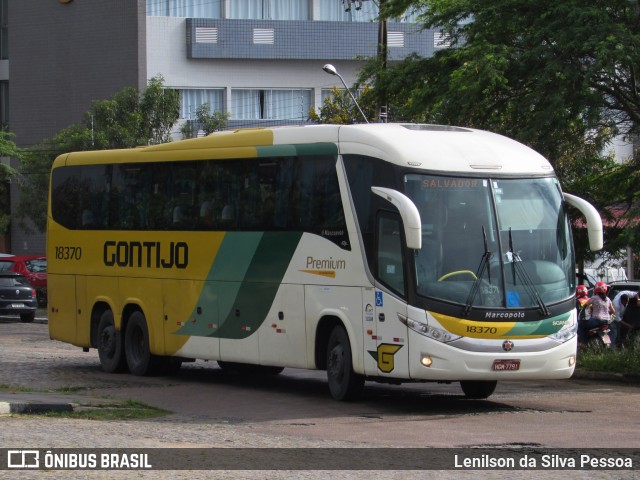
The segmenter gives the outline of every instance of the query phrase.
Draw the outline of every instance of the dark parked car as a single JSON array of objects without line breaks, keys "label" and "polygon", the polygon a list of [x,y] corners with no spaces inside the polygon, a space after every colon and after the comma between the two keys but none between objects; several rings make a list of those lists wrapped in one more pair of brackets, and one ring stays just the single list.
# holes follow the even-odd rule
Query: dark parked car
[{"label": "dark parked car", "polygon": [[607,293],[607,296],[612,299],[619,293],[623,291],[640,291],[640,281],[620,281],[618,282],[612,282],[609,286]]},{"label": "dark parked car", "polygon": [[22,322],[32,322],[35,318],[35,314],[37,307],[37,302],[36,291],[29,283],[24,276],[17,273],[4,271],[0,273],[0,314],[5,315],[19,315]]},{"label": "dark parked car", "polygon": [[40,255],[4,255],[0,257],[0,271],[11,271],[22,274],[36,290],[39,305],[44,306],[47,302],[47,257]]}]

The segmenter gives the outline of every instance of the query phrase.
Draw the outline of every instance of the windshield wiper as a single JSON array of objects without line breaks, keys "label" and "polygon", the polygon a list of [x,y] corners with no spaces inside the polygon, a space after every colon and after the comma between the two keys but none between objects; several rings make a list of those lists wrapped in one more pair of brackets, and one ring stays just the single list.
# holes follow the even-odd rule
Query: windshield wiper
[{"label": "windshield wiper", "polygon": [[548,317],[550,313],[546,305],[541,298],[526,270],[522,264],[522,260],[516,252],[514,251],[513,246],[512,231],[510,226],[509,231],[509,251],[511,255],[511,261],[513,280],[514,287],[516,284],[516,278],[518,273],[523,281],[523,285],[528,294],[535,300],[540,308],[543,315]]},{"label": "windshield wiper", "polygon": [[484,251],[478,269],[476,273],[476,277],[469,293],[465,306],[464,315],[468,314],[476,297],[484,271],[486,270],[489,283],[491,283],[491,273],[488,267],[492,254],[488,249],[487,241],[487,237],[484,225],[482,227],[482,231],[484,243]]}]

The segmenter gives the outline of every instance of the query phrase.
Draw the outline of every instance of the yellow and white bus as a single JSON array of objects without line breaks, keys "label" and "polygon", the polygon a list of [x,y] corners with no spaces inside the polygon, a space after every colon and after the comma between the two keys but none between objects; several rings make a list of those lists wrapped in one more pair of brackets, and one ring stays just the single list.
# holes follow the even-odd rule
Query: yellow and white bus
[{"label": "yellow and white bus", "polygon": [[135,149],[68,153],[58,157],[52,167],[48,219],[49,336],[89,350],[97,349],[103,369],[144,375],[178,367],[184,360],[216,360],[222,368],[278,374],[284,367],[326,370],[331,395],[339,400],[357,397],[366,380],[387,382],[420,381],[459,382],[467,397],[487,398],[500,380],[570,378],[576,357],[576,331],[574,254],[566,204],[576,206],[586,217],[592,249],[602,248],[602,223],[595,209],[585,201],[562,192],[549,162],[527,147],[499,135],[465,128],[426,125],[375,124],[342,126],[330,125],[227,131],[200,138]]}]

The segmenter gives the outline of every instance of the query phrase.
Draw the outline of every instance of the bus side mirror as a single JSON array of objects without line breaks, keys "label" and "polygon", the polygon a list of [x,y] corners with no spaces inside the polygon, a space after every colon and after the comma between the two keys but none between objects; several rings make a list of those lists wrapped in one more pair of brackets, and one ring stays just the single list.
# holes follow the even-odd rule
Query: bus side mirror
[{"label": "bus side mirror", "polygon": [[415,249],[421,249],[422,239],[422,229],[420,215],[418,210],[414,203],[405,195],[393,189],[372,186],[371,191],[393,204],[399,212],[403,222],[406,241],[408,248]]},{"label": "bus side mirror", "polygon": [[603,230],[601,217],[596,209],[590,203],[583,199],[567,193],[563,193],[563,197],[568,204],[576,208],[584,215],[587,226],[587,231],[589,240],[590,250],[595,251],[601,250],[603,247]]}]

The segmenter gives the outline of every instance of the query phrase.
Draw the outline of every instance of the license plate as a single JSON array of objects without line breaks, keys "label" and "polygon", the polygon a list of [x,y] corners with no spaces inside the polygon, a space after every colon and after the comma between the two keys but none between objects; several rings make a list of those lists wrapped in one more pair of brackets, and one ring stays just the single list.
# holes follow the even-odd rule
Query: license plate
[{"label": "license plate", "polygon": [[504,359],[502,360],[494,360],[492,367],[492,370],[497,371],[515,371],[519,370],[520,364],[520,359]]},{"label": "license plate", "polygon": [[24,304],[22,303],[14,303],[10,305],[12,306],[10,307],[15,308],[24,308]]}]

